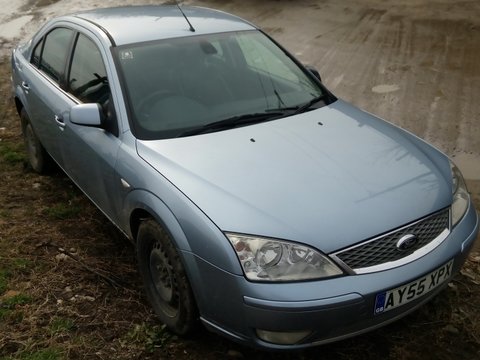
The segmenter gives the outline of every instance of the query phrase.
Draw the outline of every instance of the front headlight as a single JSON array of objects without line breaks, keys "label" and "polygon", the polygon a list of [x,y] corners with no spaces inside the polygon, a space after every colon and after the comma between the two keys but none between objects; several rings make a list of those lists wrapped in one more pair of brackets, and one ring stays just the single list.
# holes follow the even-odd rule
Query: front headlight
[{"label": "front headlight", "polygon": [[452,226],[456,225],[464,215],[468,207],[469,201],[469,194],[465,182],[461,173],[459,169],[451,162],[452,178],[452,192],[453,196],[452,207]]},{"label": "front headlight", "polygon": [[334,276],[342,275],[343,271],[327,257],[316,250],[306,246],[290,242],[267,238],[229,233],[226,233],[236,252],[246,276],[249,280],[260,281],[293,281],[324,278]]}]

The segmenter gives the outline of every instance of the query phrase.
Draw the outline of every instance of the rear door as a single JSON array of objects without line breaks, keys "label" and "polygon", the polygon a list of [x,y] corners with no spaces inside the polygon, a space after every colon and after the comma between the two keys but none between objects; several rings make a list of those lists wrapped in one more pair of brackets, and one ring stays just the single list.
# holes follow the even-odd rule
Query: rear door
[{"label": "rear door", "polygon": [[21,85],[24,90],[28,105],[27,109],[34,131],[47,151],[60,166],[64,167],[60,145],[65,125],[65,117],[68,117],[69,111],[74,102],[64,91],[65,81],[65,72],[68,56],[70,52],[74,36],[74,31],[66,27],[55,27],[39,40],[34,49],[30,62],[31,66],[23,66],[23,80]]}]

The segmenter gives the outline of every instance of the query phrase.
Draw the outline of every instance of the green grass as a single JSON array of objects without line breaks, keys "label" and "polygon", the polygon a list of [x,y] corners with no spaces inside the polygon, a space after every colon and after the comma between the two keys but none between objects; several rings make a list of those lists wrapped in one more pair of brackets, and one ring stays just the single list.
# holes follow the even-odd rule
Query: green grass
[{"label": "green grass", "polygon": [[32,301],[32,297],[22,294],[17,295],[0,300],[0,321],[4,322],[8,320],[9,323],[21,323],[24,317],[24,314],[21,309],[17,309],[17,306],[25,305]]},{"label": "green grass", "polygon": [[0,295],[1,295],[7,290],[8,284],[9,273],[6,270],[0,269]]},{"label": "green grass", "polygon": [[62,353],[56,349],[44,349],[36,351],[30,352],[25,352],[21,353],[16,356],[2,357],[0,360],[12,360],[16,359],[21,360],[58,360],[63,359]]},{"label": "green grass", "polygon": [[170,333],[166,329],[166,325],[156,326],[150,326],[144,323],[135,325],[133,329],[127,334],[127,341],[134,342],[138,344],[143,344],[147,352],[154,352],[155,348],[159,348],[164,346],[172,337]]},{"label": "green grass", "polygon": [[74,326],[74,324],[73,320],[67,318],[55,317],[51,322],[49,326],[49,330],[52,335],[55,335],[61,333],[70,331]]},{"label": "green grass", "polygon": [[0,142],[0,155],[8,164],[15,165],[19,163],[23,163],[26,159],[25,154],[22,143],[11,144],[7,143]]},{"label": "green grass", "polygon": [[0,321],[7,323],[10,325],[15,324],[19,324],[23,321],[24,317],[24,312],[19,310],[15,310],[3,308],[0,308]]},{"label": "green grass", "polygon": [[16,307],[17,305],[19,306],[24,305],[29,303],[33,300],[30,296],[22,294],[20,294],[7,298],[2,301],[2,306],[7,309],[12,309]]},{"label": "green grass", "polygon": [[3,322],[8,318],[11,316],[12,312],[10,309],[0,307],[0,321]]},{"label": "green grass", "polygon": [[31,263],[29,260],[21,258],[15,258],[11,259],[6,259],[5,263],[0,269],[0,296],[8,290],[9,282],[16,272],[24,273],[31,267]]},{"label": "green grass", "polygon": [[63,220],[68,219],[75,217],[81,212],[81,208],[77,206],[71,205],[70,204],[58,203],[47,209],[46,208],[46,213],[50,218]]},{"label": "green grass", "polygon": [[13,266],[16,269],[14,270],[19,270],[21,271],[29,269],[31,265],[31,261],[26,259],[20,258],[16,258],[12,260]]}]

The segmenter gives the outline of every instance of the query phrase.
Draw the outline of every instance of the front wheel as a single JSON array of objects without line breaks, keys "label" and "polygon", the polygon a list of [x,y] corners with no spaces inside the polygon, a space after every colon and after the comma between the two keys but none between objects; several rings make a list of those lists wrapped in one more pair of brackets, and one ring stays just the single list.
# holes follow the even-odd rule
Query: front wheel
[{"label": "front wheel", "polygon": [[150,219],[142,222],[139,229],[137,239],[137,253],[140,273],[143,280],[148,298],[161,321],[171,330],[177,334],[184,335],[190,332],[194,327],[197,321],[197,311],[193,295],[183,266],[180,260],[178,253],[164,229],[156,222]]}]

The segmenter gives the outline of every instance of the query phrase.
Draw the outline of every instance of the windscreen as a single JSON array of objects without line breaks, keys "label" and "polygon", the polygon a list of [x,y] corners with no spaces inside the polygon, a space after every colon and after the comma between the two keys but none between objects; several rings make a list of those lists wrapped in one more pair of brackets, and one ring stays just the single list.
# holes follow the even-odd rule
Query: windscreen
[{"label": "windscreen", "polygon": [[[252,114],[261,114],[299,107],[314,98],[322,95],[322,88],[313,77],[308,75],[280,48],[266,36],[258,31],[247,31],[205,35],[200,35],[122,46],[116,50],[117,59],[123,75],[123,83],[130,108],[132,126],[136,136],[141,139],[162,139],[180,136],[189,130],[234,117]],[[285,111],[285,116],[292,114]]]}]

